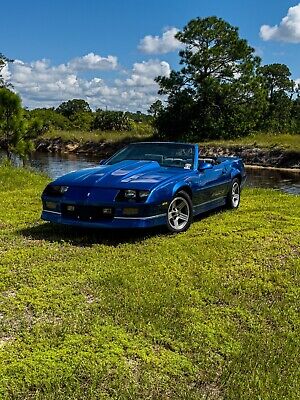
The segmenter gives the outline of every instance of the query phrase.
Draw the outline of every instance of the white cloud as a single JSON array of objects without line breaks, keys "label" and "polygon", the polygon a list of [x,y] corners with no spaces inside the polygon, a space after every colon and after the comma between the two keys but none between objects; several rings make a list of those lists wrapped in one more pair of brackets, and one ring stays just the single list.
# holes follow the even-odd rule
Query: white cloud
[{"label": "white cloud", "polygon": [[158,75],[165,76],[169,76],[171,71],[170,65],[166,61],[152,60],[148,60],[150,61],[139,63],[134,63],[132,72],[130,78],[128,78],[124,81],[117,79],[115,83],[119,86],[123,86],[142,87],[154,86],[157,92],[158,87],[154,80]]},{"label": "white cloud", "polygon": [[[118,79],[114,81],[104,81],[100,76],[95,76],[89,79],[85,78],[81,72],[82,68],[92,70],[98,69],[101,57],[97,58],[93,57],[78,57],[64,64],[54,65],[48,60],[43,59],[28,63],[18,60],[6,67],[5,73],[17,92],[21,95],[24,106],[31,108],[57,106],[63,101],[75,98],[86,99],[93,108],[99,107],[104,108],[136,111],[137,110],[146,111],[155,100],[161,96],[157,96],[158,86],[154,79],[158,75],[168,76],[170,72],[170,66],[166,61],[152,60],[134,64],[132,69],[128,74],[128,78]],[[122,70],[117,70],[118,75],[123,76]]]},{"label": "white cloud", "polygon": [[105,58],[100,56],[93,53],[90,53],[82,57],[75,58],[68,63],[68,67],[74,71],[98,70],[111,70],[116,68],[118,64],[117,57],[109,55]]},{"label": "white cloud", "polygon": [[119,79],[115,79],[115,83],[118,88],[121,95],[121,99],[126,103],[135,105],[135,109],[139,109],[143,111],[147,111],[150,105],[159,98],[162,99],[158,94],[159,85],[153,80],[158,76],[169,76],[171,71],[170,65],[167,62],[158,60],[150,60],[146,62],[134,63],[132,70],[129,77],[123,80]]},{"label": "white cloud", "polygon": [[262,39],[266,41],[273,40],[285,42],[296,43],[300,43],[300,2],[298,5],[289,8],[287,15],[282,20],[279,25],[272,26],[266,25],[261,26],[260,31],[260,35]]},{"label": "white cloud", "polygon": [[177,28],[174,27],[167,29],[163,32],[162,37],[149,35],[145,36],[140,42],[139,46],[138,46],[141,51],[148,54],[163,54],[177,50],[181,47],[181,43],[175,38],[175,34],[179,31]]}]

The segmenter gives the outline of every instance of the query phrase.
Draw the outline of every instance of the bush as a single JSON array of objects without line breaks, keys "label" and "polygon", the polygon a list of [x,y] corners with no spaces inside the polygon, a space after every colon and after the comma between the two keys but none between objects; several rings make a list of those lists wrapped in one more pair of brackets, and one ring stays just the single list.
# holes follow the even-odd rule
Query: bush
[{"label": "bush", "polygon": [[59,113],[70,119],[73,116],[78,113],[86,113],[91,112],[90,106],[89,105],[85,100],[81,99],[72,99],[74,100],[69,100],[66,102],[61,103],[60,106],[55,110]]},{"label": "bush", "polygon": [[93,113],[89,112],[79,112],[74,114],[74,115],[70,117],[70,121],[72,125],[73,129],[77,130],[90,131],[92,128],[95,116]]},{"label": "bush", "polygon": [[93,129],[97,130],[106,131],[128,131],[132,130],[132,124],[130,120],[127,115],[123,112],[119,111],[109,111],[97,110],[95,118],[92,125]]},{"label": "bush", "polygon": [[42,127],[43,133],[52,129],[63,130],[69,130],[73,128],[70,120],[61,114],[57,113],[53,108],[39,108],[27,112],[27,119],[37,118],[41,121],[43,128]]}]

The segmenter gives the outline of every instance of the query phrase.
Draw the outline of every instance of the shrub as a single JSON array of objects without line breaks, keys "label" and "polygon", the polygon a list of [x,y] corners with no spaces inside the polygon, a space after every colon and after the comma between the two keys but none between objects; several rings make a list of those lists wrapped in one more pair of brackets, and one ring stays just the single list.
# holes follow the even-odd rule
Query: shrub
[{"label": "shrub", "polygon": [[127,115],[123,112],[119,111],[109,111],[97,110],[95,118],[93,122],[93,129],[104,131],[128,131],[132,130],[132,124],[130,120]]}]

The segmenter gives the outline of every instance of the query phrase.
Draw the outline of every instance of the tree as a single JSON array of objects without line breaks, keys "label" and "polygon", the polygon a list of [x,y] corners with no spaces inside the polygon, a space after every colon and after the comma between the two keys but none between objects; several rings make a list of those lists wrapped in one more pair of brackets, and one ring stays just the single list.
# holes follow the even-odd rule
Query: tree
[{"label": "tree", "polygon": [[3,87],[8,86],[5,82],[3,77],[1,73],[4,68],[9,62],[13,62],[13,60],[11,60],[6,57],[1,53],[0,54],[0,88]]},{"label": "tree", "polygon": [[35,119],[39,119],[42,123],[42,128],[43,132],[53,129],[60,130],[69,130],[73,129],[73,125],[70,120],[54,110],[53,108],[38,108],[30,111],[26,111],[25,115],[28,120]]},{"label": "tree", "polygon": [[258,69],[258,73],[264,78],[264,83],[268,91],[268,101],[272,102],[275,92],[289,92],[293,91],[294,84],[293,80],[290,79],[291,73],[288,67],[284,64],[273,63],[275,64],[266,65],[262,66]]},{"label": "tree", "polygon": [[117,111],[110,111],[96,110],[96,115],[93,124],[92,128],[97,130],[106,131],[129,131],[133,128],[130,120],[125,112]]},{"label": "tree", "polygon": [[70,119],[70,117],[74,116],[77,113],[91,112],[91,110],[89,104],[85,100],[81,99],[75,99],[65,102],[61,103],[57,109],[56,110],[57,112]]},{"label": "tree", "polygon": [[300,83],[299,83],[297,84],[296,84],[294,89],[296,97],[293,101],[292,109],[291,114],[292,116],[293,132],[300,134]]},{"label": "tree", "polygon": [[268,106],[262,118],[262,129],[280,132],[285,132],[292,129],[292,121],[291,116],[293,105],[292,97],[294,92],[294,83],[291,78],[291,73],[288,67],[284,64],[273,63],[275,64],[265,65],[258,69],[258,74],[263,78],[263,84],[266,89]]},{"label": "tree", "polygon": [[90,131],[92,127],[95,118],[94,113],[90,112],[78,112],[69,117],[73,129],[78,130]]},{"label": "tree", "polygon": [[152,117],[150,115],[142,113],[141,111],[132,112],[126,111],[125,114],[130,120],[139,123],[147,123],[152,121]]},{"label": "tree", "polygon": [[0,132],[2,135],[3,147],[6,152],[8,159],[11,159],[12,154],[17,154],[24,160],[28,154],[34,149],[33,143],[31,139],[35,130],[39,128],[35,121],[35,123],[28,123],[24,117],[20,97],[18,95],[7,88],[0,88]]},{"label": "tree", "polygon": [[163,105],[161,100],[157,100],[149,107],[148,112],[149,114],[153,115],[154,118],[157,118],[159,114],[163,111]]},{"label": "tree", "polygon": [[176,38],[186,46],[179,53],[182,69],[178,71],[172,71],[169,77],[160,76],[156,80],[160,86],[160,93],[168,96],[167,106],[159,115],[156,121],[156,125],[161,136],[177,138],[181,136],[192,140],[219,137],[230,137],[244,135],[254,128],[265,105],[265,97],[259,78],[255,73],[260,64],[260,58],[255,56],[253,48],[248,45],[247,41],[239,37],[238,28],[232,26],[221,18],[213,17],[192,19],[184,29],[176,34]]}]

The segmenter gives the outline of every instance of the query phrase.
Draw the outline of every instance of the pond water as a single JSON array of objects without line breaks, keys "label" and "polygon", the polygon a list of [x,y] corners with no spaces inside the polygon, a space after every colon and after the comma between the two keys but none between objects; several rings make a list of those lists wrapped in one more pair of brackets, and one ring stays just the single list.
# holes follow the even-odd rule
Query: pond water
[{"label": "pond water", "polygon": [[[38,171],[42,171],[52,178],[54,178],[75,170],[96,166],[99,162],[100,158],[88,155],[62,154],[64,155],[48,153],[35,153],[32,157],[30,164],[32,168]],[[300,172],[293,172],[277,170],[259,169],[247,168],[247,179],[246,186],[251,187],[255,187],[272,188],[284,191],[293,194],[300,194]],[[5,155],[0,151],[0,159]]]}]

